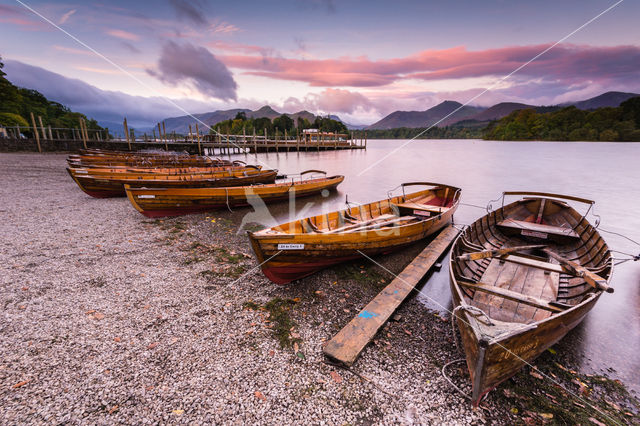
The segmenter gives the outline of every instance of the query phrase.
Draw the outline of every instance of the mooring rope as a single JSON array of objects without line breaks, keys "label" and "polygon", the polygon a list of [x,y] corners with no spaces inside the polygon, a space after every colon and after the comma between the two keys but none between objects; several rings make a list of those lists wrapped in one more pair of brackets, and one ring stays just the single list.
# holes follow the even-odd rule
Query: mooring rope
[{"label": "mooring rope", "polygon": [[467,361],[463,358],[462,358],[452,361],[451,361],[443,366],[441,371],[442,375],[449,383],[449,384],[465,397],[468,399],[471,399],[471,396],[463,391],[463,390],[453,383],[453,382],[447,375],[445,371],[445,369],[449,366],[453,364],[462,362]]}]

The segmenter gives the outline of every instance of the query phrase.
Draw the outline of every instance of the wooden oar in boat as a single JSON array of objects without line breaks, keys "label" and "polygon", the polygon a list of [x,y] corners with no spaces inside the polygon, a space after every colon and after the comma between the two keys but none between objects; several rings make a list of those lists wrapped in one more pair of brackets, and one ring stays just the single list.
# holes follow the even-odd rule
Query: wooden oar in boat
[{"label": "wooden oar in boat", "polygon": [[549,256],[558,261],[565,267],[578,277],[582,278],[590,285],[596,289],[608,292],[609,293],[613,293],[614,289],[606,284],[607,283],[606,279],[590,271],[586,268],[548,249],[542,250],[549,255]]},{"label": "wooden oar in boat", "polygon": [[526,250],[538,249],[541,248],[546,247],[546,245],[521,245],[523,246],[510,247],[501,249],[485,250],[477,252],[469,253],[464,254],[457,257],[457,260],[479,260],[487,258],[496,257],[502,256],[508,254]]}]

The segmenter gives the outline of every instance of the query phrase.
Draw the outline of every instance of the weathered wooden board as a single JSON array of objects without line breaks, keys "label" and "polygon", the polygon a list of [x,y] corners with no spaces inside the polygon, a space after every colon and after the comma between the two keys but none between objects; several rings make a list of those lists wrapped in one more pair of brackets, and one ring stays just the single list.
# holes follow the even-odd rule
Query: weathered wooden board
[{"label": "weathered wooden board", "polygon": [[356,361],[357,357],[403,301],[432,267],[457,236],[459,231],[450,225],[444,228],[441,232],[413,261],[353,319],[324,346],[323,351],[326,356],[345,365],[350,366]]}]

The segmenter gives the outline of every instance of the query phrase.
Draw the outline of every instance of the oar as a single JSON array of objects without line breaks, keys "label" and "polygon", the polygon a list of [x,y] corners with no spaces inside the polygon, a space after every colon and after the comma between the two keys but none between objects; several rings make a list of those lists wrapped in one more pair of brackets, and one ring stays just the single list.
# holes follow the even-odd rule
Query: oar
[{"label": "oar", "polygon": [[470,260],[474,261],[486,258],[496,257],[520,251],[534,249],[542,248],[547,245],[524,245],[522,246],[511,247],[500,249],[484,250],[482,251],[464,254],[457,257],[458,260]]},{"label": "oar", "polygon": [[598,275],[590,271],[586,268],[548,249],[544,249],[544,252],[558,261],[569,270],[578,277],[582,278],[590,285],[595,288],[609,293],[613,293],[614,289],[608,286],[605,279]]}]

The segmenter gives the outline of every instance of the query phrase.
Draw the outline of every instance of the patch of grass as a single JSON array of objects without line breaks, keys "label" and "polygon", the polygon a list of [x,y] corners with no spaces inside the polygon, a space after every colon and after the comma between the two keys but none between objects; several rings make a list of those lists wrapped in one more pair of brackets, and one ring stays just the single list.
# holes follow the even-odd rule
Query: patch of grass
[{"label": "patch of grass", "polygon": [[551,414],[554,422],[560,424],[592,424],[590,417],[609,425],[612,421],[626,424],[636,418],[640,405],[638,401],[621,382],[597,375],[585,375],[569,369],[551,360],[549,354],[545,354],[535,362],[541,371],[555,379],[562,387],[545,378],[541,380],[530,375],[530,369],[526,368],[499,388],[496,394],[499,399],[506,397],[513,410],[523,416],[524,420],[531,418],[538,422],[546,420],[543,415]]},{"label": "patch of grass", "polygon": [[336,268],[336,274],[338,279],[341,280],[355,281],[355,282],[376,288],[380,288],[386,284],[386,280],[384,280],[384,276],[379,273],[374,267],[367,267],[366,265],[358,263],[350,263],[341,265]]},{"label": "patch of grass", "polygon": [[242,254],[237,253],[235,252],[231,252],[224,248],[217,248],[214,253],[218,262],[223,262],[235,264],[239,263],[242,258],[243,258]]},{"label": "patch of grass", "polygon": [[288,347],[292,347],[294,343],[302,341],[300,339],[292,338],[291,335],[291,330],[297,327],[297,323],[293,321],[290,315],[291,308],[297,303],[293,300],[289,299],[274,298],[264,305],[265,310],[269,313],[269,319],[273,325],[272,332],[279,342],[282,348]]},{"label": "patch of grass", "polygon": [[236,279],[243,275],[246,270],[247,269],[243,266],[239,265],[231,267],[222,270],[219,273],[219,275]]},{"label": "patch of grass", "polygon": [[255,311],[260,309],[261,307],[261,305],[260,305],[255,302],[251,300],[244,302],[242,306],[243,309],[248,309],[253,310]]}]

